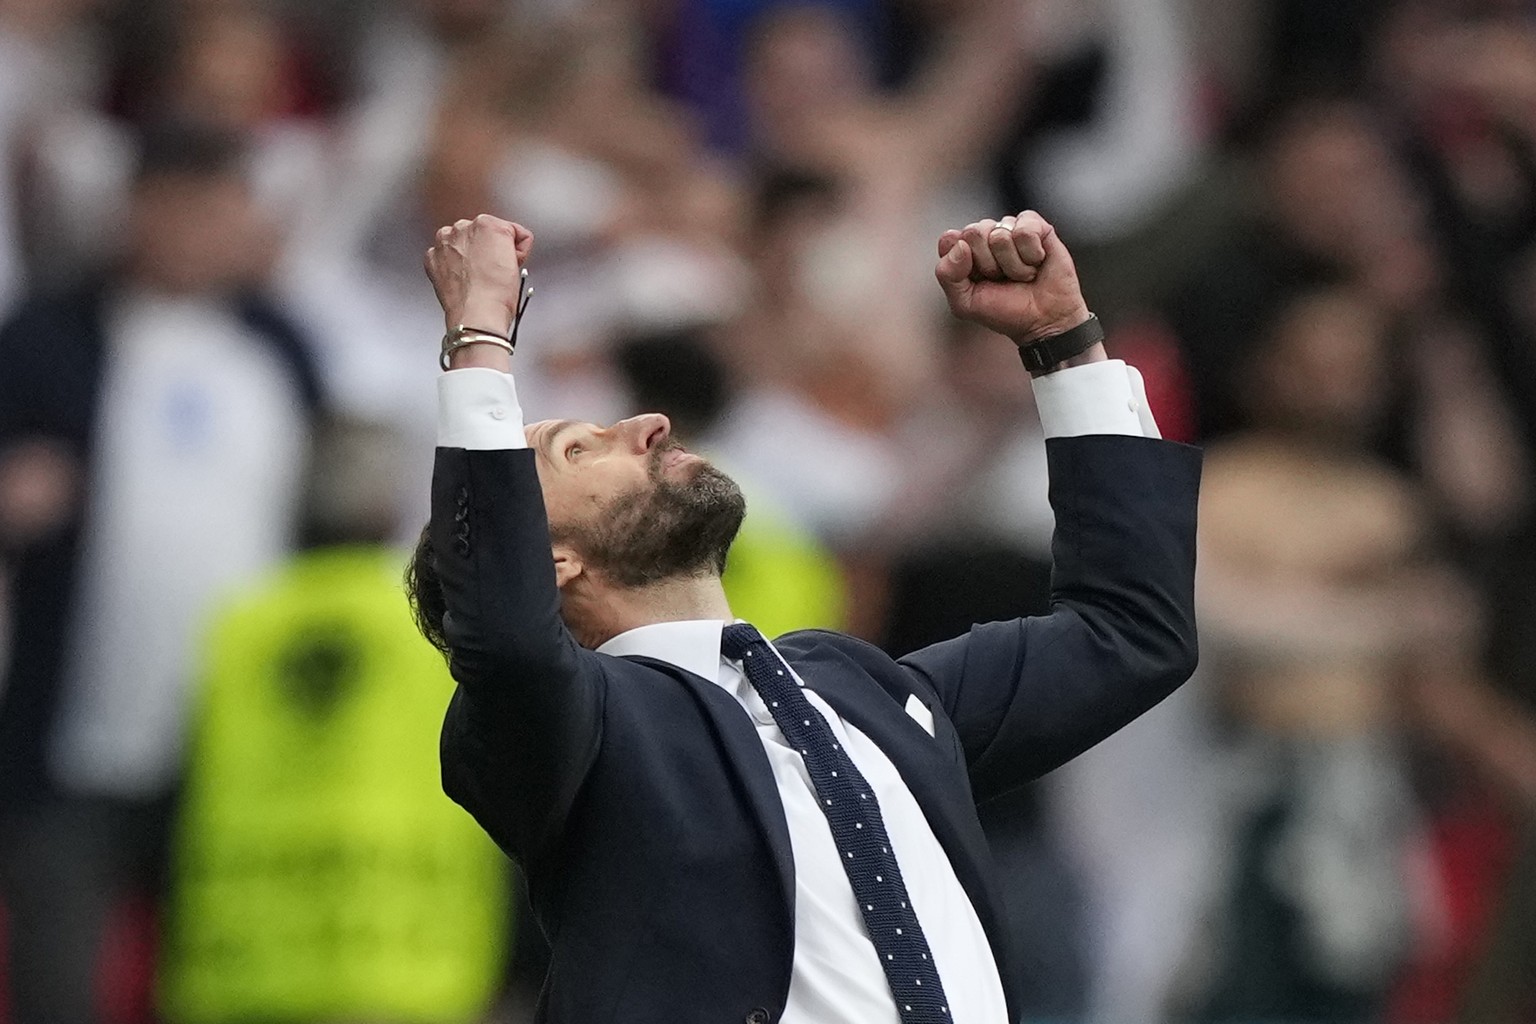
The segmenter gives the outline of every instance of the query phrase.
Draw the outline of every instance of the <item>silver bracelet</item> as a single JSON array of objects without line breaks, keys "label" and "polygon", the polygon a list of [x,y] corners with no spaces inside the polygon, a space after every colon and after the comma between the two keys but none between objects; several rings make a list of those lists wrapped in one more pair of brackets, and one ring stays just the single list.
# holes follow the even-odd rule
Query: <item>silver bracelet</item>
[{"label": "silver bracelet", "polygon": [[450,370],[450,361],[452,354],[462,348],[477,344],[492,344],[504,349],[510,356],[514,353],[521,321],[533,293],[533,288],[528,283],[528,271],[524,267],[520,273],[519,296],[509,336],[460,324],[444,335],[440,355],[440,368],[445,371]]},{"label": "silver bracelet", "polygon": [[452,355],[460,349],[479,344],[492,344],[502,349],[510,356],[515,350],[510,338],[481,329],[458,325],[444,335],[440,355],[440,367],[445,371],[449,369]]}]

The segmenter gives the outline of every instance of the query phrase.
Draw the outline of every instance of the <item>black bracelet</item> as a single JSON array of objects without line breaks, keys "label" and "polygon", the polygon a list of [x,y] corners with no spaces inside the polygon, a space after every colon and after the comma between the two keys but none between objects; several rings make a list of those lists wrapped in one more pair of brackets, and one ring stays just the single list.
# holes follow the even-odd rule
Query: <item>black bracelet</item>
[{"label": "black bracelet", "polygon": [[1105,339],[1105,333],[1101,323],[1095,314],[1090,313],[1088,320],[1066,331],[1019,346],[1020,357],[1026,370],[1032,375],[1045,373],[1064,362],[1081,354]]}]

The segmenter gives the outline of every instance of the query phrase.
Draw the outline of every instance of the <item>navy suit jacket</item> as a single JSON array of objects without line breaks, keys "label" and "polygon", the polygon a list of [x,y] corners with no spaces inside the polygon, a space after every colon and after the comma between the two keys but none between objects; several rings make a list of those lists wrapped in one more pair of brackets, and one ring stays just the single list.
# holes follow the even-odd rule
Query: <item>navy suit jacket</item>
[{"label": "navy suit jacket", "polygon": [[[448,607],[445,625],[457,687],[442,734],[443,786],[525,870],[533,910],[553,949],[537,1019],[560,1024],[772,1024],[783,1013],[792,966],[794,870],[789,833],[769,763],[751,720],[718,684],[657,660],[605,656],[580,648],[561,622],[545,515],[532,452],[438,449],[430,536]],[[1011,1009],[1019,1007],[1018,972],[1006,946],[1001,902],[975,804],[1047,772],[1101,740],[1161,700],[1191,674],[1196,658],[1193,592],[1199,453],[1186,446],[1145,438],[1092,436],[1047,441],[1055,530],[1052,613],[985,625],[896,661],[869,644],[830,631],[796,631],[774,641],[783,655],[832,708],[881,747],[909,786],[971,900],[994,951]],[[934,713],[932,737],[903,710],[913,694]]]}]

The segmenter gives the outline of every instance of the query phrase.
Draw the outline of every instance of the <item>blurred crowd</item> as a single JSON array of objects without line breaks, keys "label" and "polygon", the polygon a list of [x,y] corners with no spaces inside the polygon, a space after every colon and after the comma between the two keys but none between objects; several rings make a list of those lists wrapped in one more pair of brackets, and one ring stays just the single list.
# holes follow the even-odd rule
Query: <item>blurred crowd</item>
[{"label": "blurred crowd", "polygon": [[990,215],[1039,208],[1068,242],[1113,354],[1141,367],[1164,436],[1206,445],[1200,551],[1201,671],[1176,697],[1076,763],[983,810],[1028,964],[1029,1021],[1519,1023],[1536,1018],[1536,4],[1519,0],[0,0],[0,949],[0,1023],[9,1024],[524,1022],[545,955],[506,862],[437,788],[434,737],[452,682],[411,628],[398,576],[428,510],[440,314],[419,264],[436,226],[487,211],[526,223],[537,237],[516,376],[527,416],[608,420],[651,409],[743,483],[752,513],[726,576],[734,610],[771,634],[808,625],[843,628],[900,654],[982,622],[1047,607],[1051,513],[1029,382],[1006,341],[949,320],[931,275],[939,232]]}]

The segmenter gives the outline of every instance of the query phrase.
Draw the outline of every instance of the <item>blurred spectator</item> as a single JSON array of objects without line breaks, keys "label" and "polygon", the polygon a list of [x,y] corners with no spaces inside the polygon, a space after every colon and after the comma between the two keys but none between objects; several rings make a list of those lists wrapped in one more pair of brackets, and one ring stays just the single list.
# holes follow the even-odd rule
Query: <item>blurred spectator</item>
[{"label": "blurred spectator", "polygon": [[1126,236],[1156,216],[1190,181],[1204,155],[1211,118],[1201,107],[1200,81],[1192,43],[1189,4],[1178,0],[1059,0],[1040,4],[1045,9],[1035,22],[1036,47],[1048,55],[1034,100],[1026,116],[1016,119],[1003,162],[1008,207],[1052,209],[1055,224],[1075,240],[1105,242]]},{"label": "blurred spectator", "polygon": [[84,14],[95,5],[94,0],[0,0],[0,318],[7,314],[28,283],[25,235],[29,220],[25,192],[24,157],[36,128],[46,117],[89,94],[101,75],[99,62],[92,61],[87,32],[83,31]]},{"label": "blurred spectator", "polygon": [[1397,6],[1380,43],[1382,76],[1392,83],[1389,106],[1406,138],[1406,164],[1422,187],[1433,227],[1445,257],[1448,289],[1479,330],[1491,363],[1507,385],[1510,400],[1521,415],[1527,447],[1536,451],[1536,400],[1527,384],[1536,369],[1536,319],[1530,318],[1530,269],[1536,265],[1536,24],[1496,11],[1497,6],[1438,0],[1415,0]]},{"label": "blurred spectator", "polygon": [[1424,227],[1422,205],[1366,109],[1350,100],[1310,99],[1295,102],[1276,114],[1259,153],[1254,208],[1216,247],[1192,260],[1170,309],[1170,322],[1183,343],[1194,386],[1200,435],[1210,439],[1244,426],[1237,374],[1250,355],[1251,339],[1258,338],[1277,310],[1299,291],[1336,282],[1351,282],[1372,293],[1384,308],[1395,311],[1437,289],[1439,270]]},{"label": "blurred spectator", "polygon": [[1453,688],[1476,675],[1475,599],[1434,551],[1424,502],[1411,483],[1371,453],[1371,439],[1386,410],[1381,380],[1390,355],[1382,309],[1361,291],[1333,289],[1307,292],[1285,306],[1236,379],[1238,399],[1251,427],[1210,451],[1202,499],[1202,614],[1206,651],[1243,756],[1228,884],[1199,1017],[1211,1020],[1363,1020],[1375,1016],[1416,942],[1416,907],[1433,898],[1406,870],[1408,849],[1422,836],[1422,811],[1410,786],[1401,722],[1412,687]]},{"label": "blurred spectator", "polygon": [[[725,411],[710,441],[712,452],[768,489],[792,521],[836,550],[847,550],[875,526],[895,491],[901,474],[890,431],[894,422],[888,390],[860,371],[870,365],[853,354],[846,338],[849,327],[831,320],[806,299],[803,279],[811,276],[811,228],[840,206],[841,191],[827,179],[786,174],[768,177],[760,184],[750,244],[756,288],[745,311],[722,330],[722,348],[743,382],[737,400]],[[860,333],[861,343],[870,343],[880,336]],[[845,386],[849,379],[860,380],[860,388]]]},{"label": "blurred spectator", "polygon": [[820,4],[784,4],[764,10],[751,32],[744,71],[754,165],[769,185],[781,177],[826,182],[817,224],[797,218],[759,218],[759,234],[798,227],[786,242],[795,248],[783,275],[759,280],[771,290],[754,311],[780,304],[800,308],[810,338],[798,342],[801,363],[789,361],[815,402],[834,418],[847,418],[843,403],[854,396],[816,385],[837,374],[853,374],[865,382],[859,414],[885,418],[909,404],[937,371],[940,304],[932,290],[909,286],[931,274],[932,245],[943,223],[970,218],[997,205],[982,169],[1026,97],[1034,68],[1031,16],[1038,4],[970,0],[947,6],[931,37],[936,40],[899,89],[881,91],[867,43],[835,8]]},{"label": "blurred spectator", "polygon": [[112,248],[125,213],[124,196],[130,185],[135,157],[136,125],[177,121],[202,123],[231,133],[244,140],[249,181],[257,204],[278,232],[271,244],[278,247],[327,193],[325,134],[305,112],[304,70],[287,44],[278,20],[246,0],[225,3],[151,5],[139,13],[135,46],[119,46],[120,110],[103,110],[80,104],[54,112],[36,126],[29,152],[29,198],[33,261],[40,272],[58,277],[90,269],[118,255]]},{"label": "blurred spectator", "polygon": [[[750,145],[750,128],[743,82],[746,51],[757,22],[774,7],[783,6],[782,0],[749,0],[745,3],[728,0],[678,0],[657,6],[649,27],[657,41],[660,86],[697,109],[710,145],[735,154]],[[862,39],[879,38],[889,11],[875,0],[825,0],[819,5],[835,17],[843,18],[854,35]]]},{"label": "blurred spectator", "polygon": [[123,258],[106,277],[60,294],[37,294],[0,331],[0,544],[13,571],[13,643],[0,704],[0,862],[11,931],[7,947],[17,1024],[96,1020],[93,979],[110,915],[126,894],[152,887],[162,847],[165,809],[179,774],[181,732],[191,659],[208,602],[279,560],[290,544],[309,420],[320,396],[303,340],[254,285],[264,247],[237,140],[218,130],[175,126],[146,134],[131,192]]},{"label": "blurred spectator", "polygon": [[340,1021],[446,1024],[481,1020],[498,988],[507,948],[509,864],[468,817],[444,797],[437,777],[438,718],[453,686],[440,656],[415,636],[399,578],[403,553],[389,546],[398,513],[390,474],[402,448],[389,431],[361,423],[332,423],[319,437],[307,487],[306,551],[218,604],[205,636],[189,742],[188,766],[175,827],[161,991],[166,1018],[179,1024]]},{"label": "blurred spectator", "polygon": [[1048,565],[1054,516],[1047,499],[1046,451],[1028,379],[1018,374],[1017,350],[983,328],[957,322],[948,326],[942,376],[934,381],[924,402],[900,428],[908,451],[901,491],[881,529],[882,536],[896,539],[902,548],[935,544],[952,548],[956,534],[995,553],[1011,552],[1038,565]]}]

